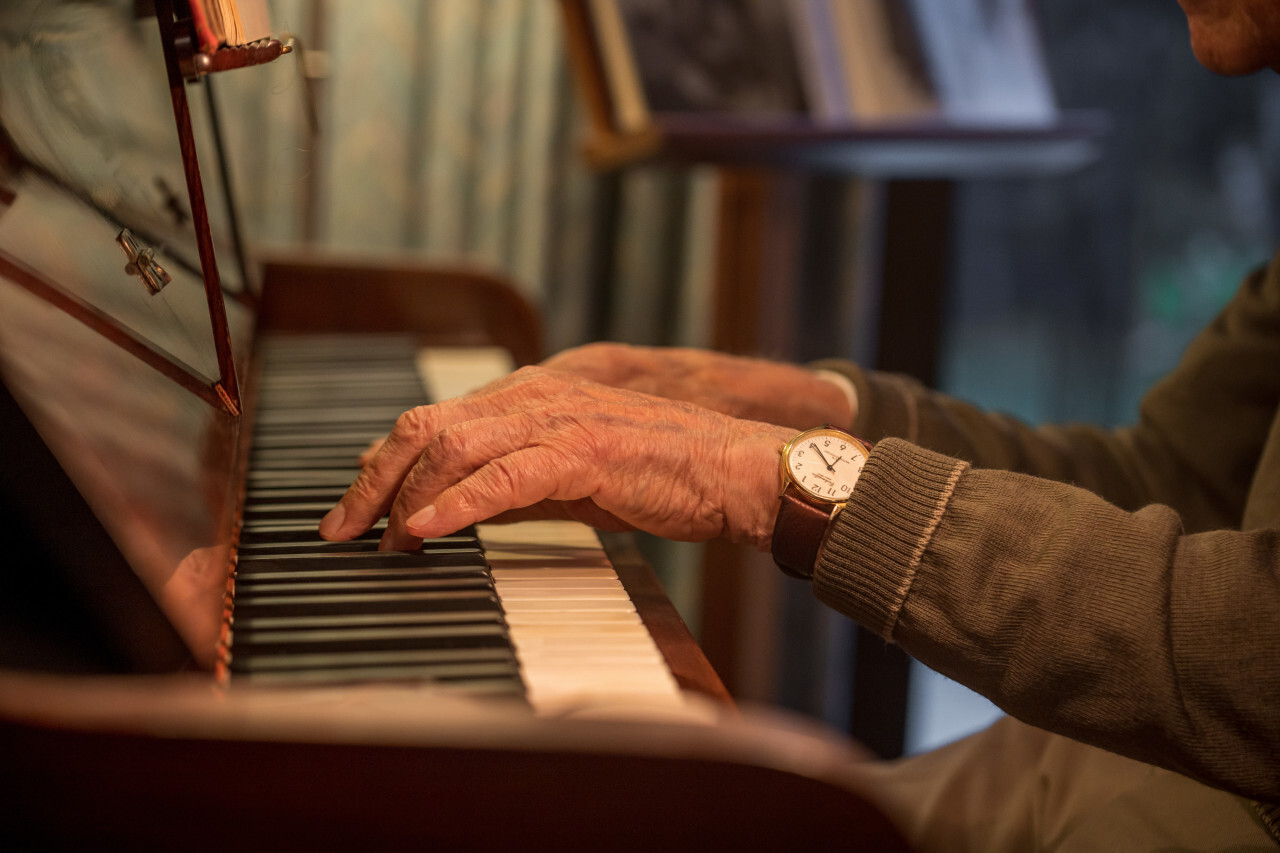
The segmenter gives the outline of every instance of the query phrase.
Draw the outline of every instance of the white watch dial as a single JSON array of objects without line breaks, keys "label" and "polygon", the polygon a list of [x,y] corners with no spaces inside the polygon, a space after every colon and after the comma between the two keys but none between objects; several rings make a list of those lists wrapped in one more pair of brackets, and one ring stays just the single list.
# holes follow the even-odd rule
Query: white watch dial
[{"label": "white watch dial", "polygon": [[800,434],[789,444],[785,457],[788,474],[798,486],[821,501],[842,502],[848,500],[867,458],[867,451],[863,445],[842,432],[828,428],[820,428]]}]

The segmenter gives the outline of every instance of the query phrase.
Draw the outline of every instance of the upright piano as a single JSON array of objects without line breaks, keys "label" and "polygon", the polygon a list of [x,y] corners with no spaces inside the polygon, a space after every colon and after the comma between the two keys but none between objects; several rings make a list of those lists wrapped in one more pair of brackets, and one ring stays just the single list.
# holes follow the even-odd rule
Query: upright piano
[{"label": "upright piano", "polygon": [[96,842],[139,848],[291,848],[364,844],[462,849],[793,843],[901,850],[896,832],[868,796],[851,745],[736,709],[650,571],[623,537],[607,541],[571,522],[477,526],[404,553],[377,551],[377,531],[350,544],[321,542],[315,525],[356,474],[359,453],[408,407],[462,393],[540,355],[535,314],[503,279],[463,266],[360,262],[305,253],[254,261],[252,235],[241,231],[213,88],[220,68],[254,65],[287,51],[278,41],[201,54],[185,2],[9,0],[0,11],[0,520],[6,554],[0,625],[0,837],[47,846]]}]

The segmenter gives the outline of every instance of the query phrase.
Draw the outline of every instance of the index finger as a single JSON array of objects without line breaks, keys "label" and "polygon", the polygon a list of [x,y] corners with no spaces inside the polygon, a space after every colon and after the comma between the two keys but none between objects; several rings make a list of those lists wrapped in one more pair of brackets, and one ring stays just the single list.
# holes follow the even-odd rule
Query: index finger
[{"label": "index finger", "polygon": [[373,455],[368,460],[338,503],[322,520],[319,527],[321,537],[328,540],[347,540],[359,535],[367,530],[390,509],[400,484],[416,462],[422,450],[436,432],[442,413],[439,406],[421,406],[404,412]]},{"label": "index finger", "polygon": [[362,534],[389,511],[401,484],[425,448],[439,431],[454,423],[470,419],[485,411],[502,412],[519,404],[519,385],[528,378],[523,371],[519,371],[473,394],[407,410],[399,418],[376,452],[363,461],[361,470],[338,503],[322,520],[319,527],[321,537],[330,540],[346,540]]}]

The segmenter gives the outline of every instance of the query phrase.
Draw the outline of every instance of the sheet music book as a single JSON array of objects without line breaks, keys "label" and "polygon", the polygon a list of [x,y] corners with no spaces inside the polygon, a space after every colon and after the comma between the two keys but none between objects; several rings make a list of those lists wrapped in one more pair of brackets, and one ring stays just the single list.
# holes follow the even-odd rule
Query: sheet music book
[{"label": "sheet music book", "polygon": [[188,0],[201,51],[211,53],[223,46],[235,46],[247,44],[270,37],[272,33],[265,0]]}]

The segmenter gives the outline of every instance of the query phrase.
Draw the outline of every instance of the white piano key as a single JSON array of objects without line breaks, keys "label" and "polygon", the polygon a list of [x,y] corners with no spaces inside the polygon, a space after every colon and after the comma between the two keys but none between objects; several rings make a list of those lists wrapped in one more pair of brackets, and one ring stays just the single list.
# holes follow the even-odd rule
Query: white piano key
[{"label": "white piano key", "polygon": [[523,578],[495,580],[495,584],[512,591],[542,594],[551,596],[563,591],[600,590],[626,591],[621,581],[615,578],[546,578],[535,575],[527,575]]},{"label": "white piano key", "polygon": [[564,549],[584,548],[599,551],[603,550],[598,537],[591,528],[578,522],[557,520],[523,522],[512,524],[478,524],[478,530],[482,538],[496,550],[507,548],[514,550],[526,549],[538,546],[551,546]]},{"label": "white piano key", "polygon": [[601,569],[611,569],[611,564],[605,556],[591,556],[575,557],[527,552],[517,554],[501,551],[489,554],[486,547],[487,556],[493,569],[545,571],[559,571]]},{"label": "white piano key", "polygon": [[515,655],[525,669],[536,668],[544,673],[551,672],[569,673],[594,672],[600,669],[607,669],[634,681],[637,673],[656,668],[661,662],[661,656],[655,649],[648,652],[616,652],[611,655],[599,655],[594,658],[585,658],[577,655],[531,652],[517,647]]},{"label": "white piano key", "polygon": [[594,707],[633,705],[643,696],[645,704],[678,705],[684,702],[675,680],[601,548],[597,535],[584,525],[560,521],[478,526],[477,531],[493,569],[495,591],[501,601],[530,702],[538,713],[551,714]]},{"label": "white piano key", "polygon": [[546,591],[540,590],[531,590],[513,589],[509,587],[495,587],[501,599],[507,601],[631,601],[625,589],[613,590],[587,589],[576,590],[566,589],[556,590],[554,595],[548,595]]},{"label": "white piano key", "polygon": [[526,566],[518,568],[493,568],[492,575],[496,582],[521,582],[539,580],[549,581],[560,580],[618,580],[617,573],[611,568],[555,568],[545,567],[540,569]]},{"label": "white piano key", "polygon": [[521,627],[511,642],[521,645],[550,647],[594,643],[602,645],[625,646],[647,642],[652,644],[652,640],[643,624],[632,624],[530,625]]},{"label": "white piano key", "polygon": [[499,599],[503,602],[504,610],[514,613],[529,612],[634,612],[636,606],[628,599],[621,601],[613,601],[596,599],[549,601],[541,600],[503,599],[499,593]]},{"label": "white piano key", "polygon": [[652,644],[652,640],[642,626],[636,631],[636,626],[614,625],[596,625],[592,626],[564,626],[562,630],[557,630],[557,626],[521,626],[528,629],[519,631],[512,641],[513,645],[535,648],[544,647],[549,648],[583,646],[589,649],[592,645],[625,647]]},{"label": "white piano key", "polygon": [[438,401],[464,395],[512,371],[515,366],[508,352],[504,349],[496,347],[461,347],[439,348],[426,347],[419,350],[417,357],[417,369],[432,399]]},{"label": "white piano key", "polygon": [[588,625],[643,625],[640,616],[633,610],[627,611],[600,611],[580,612],[571,614],[541,611],[528,611],[514,612],[506,614],[506,622],[514,628],[532,626],[547,627],[559,624]]}]

